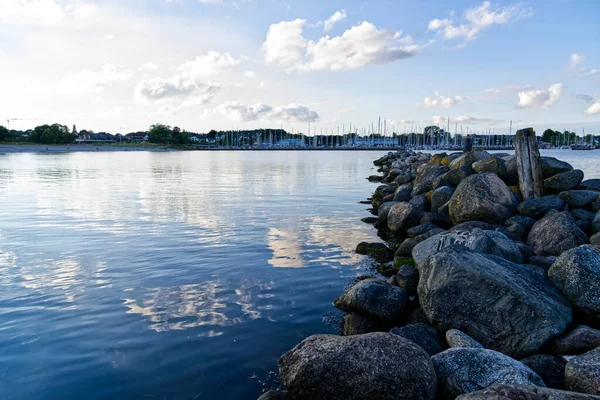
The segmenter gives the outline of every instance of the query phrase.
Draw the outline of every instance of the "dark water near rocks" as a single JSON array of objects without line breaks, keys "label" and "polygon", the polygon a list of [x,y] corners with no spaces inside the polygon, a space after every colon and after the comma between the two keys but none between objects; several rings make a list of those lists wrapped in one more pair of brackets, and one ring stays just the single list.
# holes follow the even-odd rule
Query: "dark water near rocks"
[{"label": "dark water near rocks", "polygon": [[[275,385],[276,362],[279,356],[310,334],[337,332],[339,315],[330,303],[355,276],[368,271],[368,260],[353,253],[358,242],[378,240],[372,227],[359,221],[369,215],[358,201],[367,197],[376,186],[363,178],[373,173],[372,161],[386,152],[243,152],[8,154],[0,157],[0,399],[255,399],[264,388]],[[600,152],[547,151],[542,154],[556,156],[586,171],[586,178],[600,178]]]}]

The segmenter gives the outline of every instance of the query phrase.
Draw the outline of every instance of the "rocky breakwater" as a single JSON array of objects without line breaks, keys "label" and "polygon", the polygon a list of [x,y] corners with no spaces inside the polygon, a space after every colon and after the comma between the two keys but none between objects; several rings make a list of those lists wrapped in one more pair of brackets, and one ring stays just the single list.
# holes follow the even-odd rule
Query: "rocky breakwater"
[{"label": "rocky breakwater", "polygon": [[261,398],[310,399],[485,399],[600,399],[600,240],[600,180],[584,180],[584,173],[557,159],[541,157],[545,197],[522,201],[515,156],[475,150],[471,152],[433,155],[406,151],[391,153],[374,162],[382,174],[368,177],[379,184],[370,200],[375,218],[369,219],[386,243],[361,243],[356,251],[373,257],[374,275],[359,280],[334,301],[334,306],[348,313],[343,318],[342,335],[313,335],[281,357],[279,367],[281,382],[287,390],[266,392]]}]

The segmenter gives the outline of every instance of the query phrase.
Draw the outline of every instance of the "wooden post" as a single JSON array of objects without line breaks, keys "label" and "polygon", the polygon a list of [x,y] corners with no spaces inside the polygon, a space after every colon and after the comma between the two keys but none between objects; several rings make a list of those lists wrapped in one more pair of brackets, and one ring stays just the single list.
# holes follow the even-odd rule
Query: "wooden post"
[{"label": "wooden post", "polygon": [[531,127],[526,129],[518,130],[515,137],[515,151],[520,191],[524,200],[527,200],[543,196],[543,178],[540,160],[540,155],[534,130]]}]

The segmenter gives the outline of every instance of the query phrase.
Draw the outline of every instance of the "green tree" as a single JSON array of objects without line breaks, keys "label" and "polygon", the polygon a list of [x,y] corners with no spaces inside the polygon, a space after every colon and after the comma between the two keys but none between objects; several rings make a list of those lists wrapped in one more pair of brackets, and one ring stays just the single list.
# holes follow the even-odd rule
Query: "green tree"
[{"label": "green tree", "polygon": [[171,144],[180,145],[187,144],[189,140],[190,135],[187,132],[183,131],[178,127],[174,127],[172,130]]},{"label": "green tree", "polygon": [[7,128],[3,126],[0,126],[0,141],[4,141],[4,140],[8,139],[9,135],[9,132]]},{"label": "green tree", "polygon": [[45,124],[46,125],[37,126],[32,132],[29,140],[35,143],[50,144],[65,144],[74,143],[76,136],[70,133],[68,127],[64,125],[56,124],[49,125]]},{"label": "green tree", "polygon": [[152,143],[160,143],[165,144],[171,142],[173,131],[169,126],[161,124],[155,124],[150,127],[149,134],[149,141]]}]

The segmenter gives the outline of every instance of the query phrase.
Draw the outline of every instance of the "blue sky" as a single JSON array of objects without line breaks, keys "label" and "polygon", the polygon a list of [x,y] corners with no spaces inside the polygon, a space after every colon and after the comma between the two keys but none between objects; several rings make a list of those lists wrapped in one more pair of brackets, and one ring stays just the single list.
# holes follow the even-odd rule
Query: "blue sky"
[{"label": "blue sky", "polygon": [[147,0],[116,1],[104,0],[4,0],[0,1],[0,88],[5,95],[0,100],[0,118],[32,118],[10,123],[15,128],[26,128],[50,121],[101,131],[129,131],[146,129],[151,123],[160,122],[194,131],[275,127],[306,131],[309,125],[318,132],[352,126],[362,131],[382,117],[391,132],[437,123],[483,131],[507,132],[511,119],[515,128],[528,126],[600,132],[600,44],[600,2],[567,0],[515,2],[453,1],[403,1]]}]

